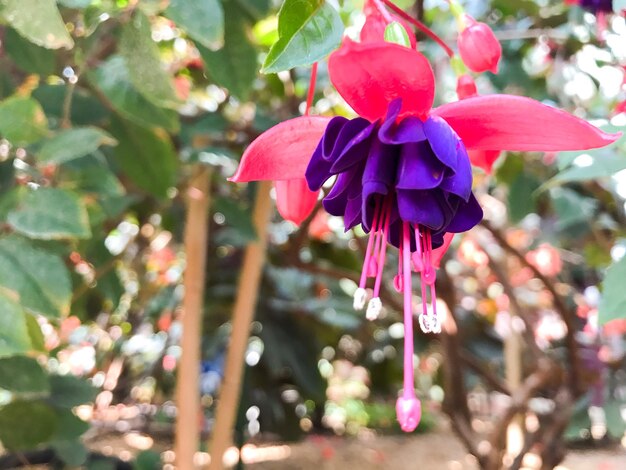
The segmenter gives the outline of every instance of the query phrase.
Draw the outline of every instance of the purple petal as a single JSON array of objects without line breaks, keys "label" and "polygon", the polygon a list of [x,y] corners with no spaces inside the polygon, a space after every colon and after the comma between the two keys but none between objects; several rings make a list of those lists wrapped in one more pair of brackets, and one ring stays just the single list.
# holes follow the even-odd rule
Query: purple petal
[{"label": "purple petal", "polygon": [[323,158],[323,152],[324,140],[322,139],[318,145],[311,158],[305,172],[305,176],[309,188],[313,191],[319,190],[324,183],[331,175],[330,170],[332,163]]},{"label": "purple petal", "polygon": [[377,139],[373,139],[365,166],[362,181],[363,185],[369,182],[377,182],[386,185],[388,188],[394,185],[396,176],[396,171],[398,159],[398,152],[396,147],[383,144]]},{"label": "purple petal", "polygon": [[361,215],[362,197],[359,195],[358,197],[348,200],[344,215],[344,226],[346,232],[352,228],[360,224],[362,219]]},{"label": "purple petal", "polygon": [[440,187],[444,191],[454,194],[460,197],[466,202],[468,201],[472,191],[472,184],[473,178],[471,165],[468,154],[463,143],[459,141],[457,151],[457,160],[456,173],[445,178]]},{"label": "purple petal", "polygon": [[366,158],[368,154],[368,148],[370,144],[370,138],[378,123],[376,122],[370,124],[368,121],[363,120],[368,125],[355,135],[352,138],[344,147],[341,153],[336,159],[331,168],[331,172],[336,173],[342,172],[357,163]]},{"label": "purple petal", "polygon": [[388,120],[383,123],[379,131],[378,136],[383,143],[390,144],[403,144],[411,142],[418,142],[426,140],[426,136],[423,129],[423,123],[418,117],[407,117],[398,124],[396,125],[395,121]]},{"label": "purple petal", "polygon": [[399,212],[402,220],[410,222],[414,224],[419,224],[429,228],[434,231],[438,231],[442,229],[446,221],[446,214],[434,191],[410,190],[397,190]]},{"label": "purple petal", "polygon": [[457,144],[459,138],[449,125],[441,118],[437,116],[430,116],[424,124],[424,132],[436,157],[445,165],[454,171],[457,165]]},{"label": "purple petal", "polygon": [[329,123],[321,141],[322,145],[322,158],[326,160],[332,161],[331,157],[336,153],[337,143],[342,130],[349,121],[347,118],[340,116],[335,116]]},{"label": "purple petal", "polygon": [[461,202],[454,217],[446,229],[447,232],[456,233],[460,233],[469,230],[480,222],[483,217],[483,212],[478,202],[473,194],[470,194],[468,202]]},{"label": "purple petal", "polygon": [[434,155],[427,141],[405,144],[401,148],[397,173],[397,180],[396,187],[399,189],[428,189],[435,188],[440,185],[443,179],[446,168]]}]

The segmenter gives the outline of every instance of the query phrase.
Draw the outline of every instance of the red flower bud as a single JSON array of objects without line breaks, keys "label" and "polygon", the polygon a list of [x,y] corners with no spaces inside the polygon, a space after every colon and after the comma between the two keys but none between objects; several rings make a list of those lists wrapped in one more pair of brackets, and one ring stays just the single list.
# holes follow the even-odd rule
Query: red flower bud
[{"label": "red flower bud", "polygon": [[473,78],[469,75],[463,75],[458,77],[456,89],[457,95],[460,100],[471,97],[477,95],[477,88]]},{"label": "red flower bud", "polygon": [[497,73],[499,60],[500,60],[502,51],[501,46],[490,27],[486,24],[481,22],[477,22],[467,14],[465,18],[467,26],[459,35],[458,40],[458,47],[461,58],[467,67],[474,72],[481,73],[489,70],[494,73]]}]

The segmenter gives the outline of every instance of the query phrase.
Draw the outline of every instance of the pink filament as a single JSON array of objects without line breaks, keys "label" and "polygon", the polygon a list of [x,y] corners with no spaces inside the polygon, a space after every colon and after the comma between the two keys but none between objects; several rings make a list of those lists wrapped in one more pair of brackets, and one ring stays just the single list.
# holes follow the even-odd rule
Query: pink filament
[{"label": "pink filament", "polygon": [[365,288],[369,266],[372,255],[372,250],[376,237],[376,233],[378,229],[378,216],[381,208],[381,204],[377,201],[375,206],[373,219],[372,226],[369,237],[364,261],[360,280],[359,284],[359,288]]},{"label": "pink filament", "polygon": [[389,196],[384,202],[383,212],[381,216],[381,223],[384,216],[384,223],[379,237],[381,242],[380,253],[379,252],[377,271],[373,296],[374,298],[379,297],[380,289],[383,275],[383,271],[386,254],[386,249],[387,245],[386,240],[386,235],[389,229],[391,210],[390,211],[391,199]]},{"label": "pink filament", "polygon": [[403,236],[402,247],[403,269],[404,310],[404,381],[403,398],[411,398],[415,396],[414,385],[413,354],[413,325],[412,302],[411,256],[410,237],[409,222],[403,222]]}]

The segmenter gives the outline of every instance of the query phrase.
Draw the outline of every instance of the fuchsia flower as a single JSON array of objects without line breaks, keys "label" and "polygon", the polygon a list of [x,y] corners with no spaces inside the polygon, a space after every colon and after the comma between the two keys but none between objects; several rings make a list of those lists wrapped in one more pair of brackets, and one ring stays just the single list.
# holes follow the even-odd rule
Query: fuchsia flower
[{"label": "fuchsia flower", "polygon": [[466,66],[471,70],[477,73],[481,73],[487,71],[497,73],[502,51],[501,45],[492,30],[487,24],[477,21],[469,15],[465,15],[464,19],[467,26],[459,34],[457,42],[460,56]]},{"label": "fuchsia flower", "polygon": [[[334,185],[322,202],[330,214],[343,217],[346,230],[359,225],[369,236],[362,274],[354,301],[356,309],[364,308],[368,297],[367,278],[374,278],[374,288],[367,307],[367,318],[375,318],[382,307],[379,295],[388,244],[400,249],[399,264],[394,284],[404,294],[404,389],[397,403],[398,419],[403,430],[412,432],[420,421],[421,405],[415,394],[413,371],[413,337],[412,270],[420,272],[422,309],[418,319],[423,332],[439,332],[442,326],[435,307],[436,267],[454,233],[469,230],[482,219],[482,210],[472,192],[472,171],[467,151],[545,151],[578,150],[600,147],[613,142],[616,138],[569,114],[525,97],[502,95],[475,96],[432,109],[434,97],[434,75],[429,63],[420,52],[397,44],[382,42],[356,43],[348,39],[329,57],[329,73],[331,81],[339,93],[359,116],[355,119],[302,116],[279,124],[262,135],[247,148],[233,181],[272,180],[300,180],[305,176],[311,191],[317,191],[326,181],[336,177]],[[430,291],[432,310],[428,310],[426,289]]]}]

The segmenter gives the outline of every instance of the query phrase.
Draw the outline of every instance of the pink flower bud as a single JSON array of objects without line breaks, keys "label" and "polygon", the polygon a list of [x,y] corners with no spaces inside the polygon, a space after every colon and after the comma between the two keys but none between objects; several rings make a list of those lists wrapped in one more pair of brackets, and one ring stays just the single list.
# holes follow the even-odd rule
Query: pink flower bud
[{"label": "pink flower bud", "polygon": [[397,399],[396,408],[397,417],[401,428],[404,432],[411,432],[416,429],[421,419],[421,403],[415,396],[408,395],[406,396],[402,396]]},{"label": "pink flower bud", "polygon": [[490,27],[486,24],[481,22],[477,22],[470,16],[466,14],[465,18],[467,26],[459,35],[458,40],[458,47],[461,58],[467,67],[478,74],[489,70],[494,73],[497,73],[498,65],[502,52],[501,46]]},{"label": "pink flower bud", "polygon": [[278,180],[274,182],[276,193],[276,202],[277,208],[282,217],[299,225],[306,219],[313,209],[317,201],[318,191],[310,191],[304,178],[300,179]]},{"label": "pink flower bud", "polygon": [[456,89],[457,95],[460,100],[471,97],[477,95],[477,88],[473,78],[469,75],[463,75],[458,77]]}]

